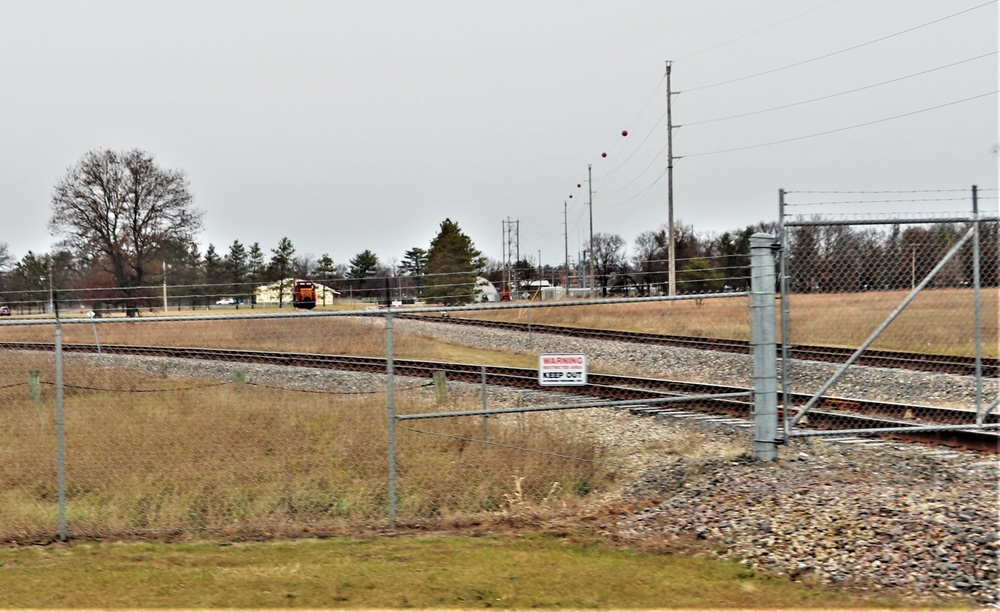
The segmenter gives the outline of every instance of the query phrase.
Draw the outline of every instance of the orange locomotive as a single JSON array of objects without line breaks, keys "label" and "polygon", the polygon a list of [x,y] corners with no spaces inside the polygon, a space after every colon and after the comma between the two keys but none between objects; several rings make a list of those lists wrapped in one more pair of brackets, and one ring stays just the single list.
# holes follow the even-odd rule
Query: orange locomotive
[{"label": "orange locomotive", "polygon": [[295,308],[312,309],[316,306],[316,290],[315,285],[312,281],[304,280],[297,280],[294,285],[293,294],[293,305]]}]

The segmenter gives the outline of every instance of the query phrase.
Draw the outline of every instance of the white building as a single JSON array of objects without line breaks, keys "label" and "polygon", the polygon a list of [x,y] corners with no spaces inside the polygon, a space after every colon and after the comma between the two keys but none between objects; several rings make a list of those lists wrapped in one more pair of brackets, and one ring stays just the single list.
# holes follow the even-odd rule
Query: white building
[{"label": "white building", "polygon": [[[300,279],[288,278],[280,282],[276,282],[258,287],[255,291],[256,303],[260,305],[277,305],[279,302],[279,287],[283,285],[283,304],[292,304],[292,293],[295,282]],[[316,294],[316,306],[332,305],[335,299],[340,296],[340,292],[319,283],[314,283]]]},{"label": "white building", "polygon": [[500,293],[490,281],[482,277],[477,277],[476,280],[474,293],[476,302],[500,302]]}]

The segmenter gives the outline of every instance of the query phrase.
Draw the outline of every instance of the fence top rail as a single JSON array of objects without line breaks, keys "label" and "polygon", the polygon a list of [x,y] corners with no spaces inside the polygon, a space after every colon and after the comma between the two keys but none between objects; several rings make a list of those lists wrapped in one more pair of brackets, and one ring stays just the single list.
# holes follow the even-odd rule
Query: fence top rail
[{"label": "fence top rail", "polygon": [[[448,306],[400,307],[344,310],[328,311],[308,311],[292,309],[282,313],[261,313],[167,316],[90,318],[77,316],[57,319],[61,324],[99,324],[144,323],[187,321],[213,321],[255,319],[273,319],[346,316],[383,317],[388,313],[425,314],[442,314],[467,311],[485,311],[582,306],[597,306],[613,304],[681,301],[713,299],[746,298],[751,294],[746,291],[731,291],[673,296],[632,297],[528,302],[506,302],[486,304],[469,304]],[[54,316],[45,318],[22,319],[16,318],[0,321],[0,328],[9,326],[53,325],[57,320]]]}]

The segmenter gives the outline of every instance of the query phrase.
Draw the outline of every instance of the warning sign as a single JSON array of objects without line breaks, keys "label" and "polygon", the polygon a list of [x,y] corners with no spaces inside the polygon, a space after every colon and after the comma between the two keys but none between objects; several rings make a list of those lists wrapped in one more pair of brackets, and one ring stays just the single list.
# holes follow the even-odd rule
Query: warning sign
[{"label": "warning sign", "polygon": [[544,354],[539,356],[539,385],[547,386],[587,385],[587,369],[586,356],[581,354]]}]

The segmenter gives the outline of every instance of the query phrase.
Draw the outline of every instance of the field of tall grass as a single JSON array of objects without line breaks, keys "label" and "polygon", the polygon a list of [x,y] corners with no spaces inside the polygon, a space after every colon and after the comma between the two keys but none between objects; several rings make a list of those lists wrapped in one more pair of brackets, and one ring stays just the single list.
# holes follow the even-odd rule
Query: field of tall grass
[{"label": "field of tall grass", "polygon": [[[303,392],[190,378],[172,379],[142,372],[78,362],[67,358],[65,411],[68,520],[75,534],[259,526],[263,529],[385,521],[387,509],[387,421],[385,393],[366,395]],[[481,443],[481,418],[422,420],[419,426],[398,428],[398,509],[400,517],[439,518],[506,509],[522,503],[579,503],[595,491],[606,491],[619,475],[614,461],[590,436],[557,414],[494,417],[489,424],[490,446]],[[8,534],[51,533],[56,525],[56,455],[51,362],[31,356],[19,360],[18,368],[0,367],[0,530]],[[401,389],[396,399],[399,412],[475,409],[481,406],[478,394],[453,393],[446,406],[438,406],[430,389]],[[29,369],[41,371],[42,395],[34,402],[25,390],[24,373]]]},{"label": "field of tall grass", "polygon": [[[744,298],[716,298],[699,301],[649,302],[629,304],[612,304],[561,308],[554,303],[551,307],[536,309],[504,310],[486,314],[476,313],[474,317],[577,327],[729,339],[748,339],[750,331],[749,301]],[[923,291],[882,334],[872,348],[883,350],[970,356],[974,354],[975,341],[973,292],[968,289],[934,289]],[[900,304],[908,294],[905,290],[843,294],[794,294],[790,296],[790,329],[793,343],[857,348]],[[986,357],[998,357],[998,293],[994,287],[982,291],[983,350]]]}]

